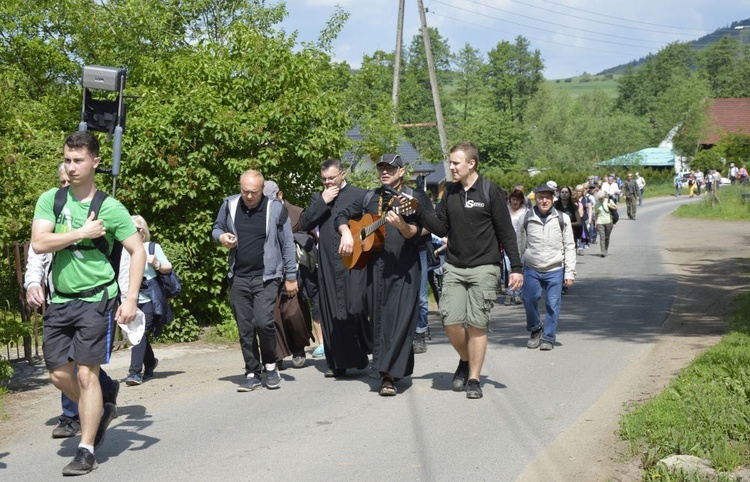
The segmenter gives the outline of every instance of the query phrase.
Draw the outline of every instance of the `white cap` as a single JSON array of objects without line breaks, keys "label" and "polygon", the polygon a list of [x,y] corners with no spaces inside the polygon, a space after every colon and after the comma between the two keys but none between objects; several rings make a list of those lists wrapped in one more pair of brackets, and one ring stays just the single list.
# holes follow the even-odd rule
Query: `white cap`
[{"label": "white cap", "polygon": [[552,180],[551,180],[546,183],[546,185],[549,187],[555,190],[559,189],[558,188],[558,186],[556,182]]},{"label": "white cap", "polygon": [[119,324],[120,329],[125,333],[131,345],[137,345],[140,343],[145,332],[145,314],[139,309],[137,309],[136,318],[127,324]]}]

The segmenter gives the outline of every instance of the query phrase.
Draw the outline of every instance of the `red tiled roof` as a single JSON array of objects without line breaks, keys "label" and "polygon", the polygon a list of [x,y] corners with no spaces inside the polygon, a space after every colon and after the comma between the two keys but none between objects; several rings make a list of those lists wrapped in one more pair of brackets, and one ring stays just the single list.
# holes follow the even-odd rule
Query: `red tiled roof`
[{"label": "red tiled roof", "polygon": [[700,144],[708,144],[712,145],[718,143],[723,133],[737,133],[750,135],[750,98],[723,98],[719,99],[714,99],[708,110],[708,120],[709,124],[704,131]]}]

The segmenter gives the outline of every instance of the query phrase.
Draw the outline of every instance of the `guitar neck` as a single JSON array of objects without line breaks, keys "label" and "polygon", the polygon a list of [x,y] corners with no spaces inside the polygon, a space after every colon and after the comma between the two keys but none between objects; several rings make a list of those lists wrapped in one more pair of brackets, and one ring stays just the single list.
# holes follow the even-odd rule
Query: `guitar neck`
[{"label": "guitar neck", "polygon": [[[387,219],[384,213],[379,219],[365,228],[364,229],[364,238],[370,235],[386,223]],[[397,214],[401,213],[399,207],[395,207],[391,209]]]}]

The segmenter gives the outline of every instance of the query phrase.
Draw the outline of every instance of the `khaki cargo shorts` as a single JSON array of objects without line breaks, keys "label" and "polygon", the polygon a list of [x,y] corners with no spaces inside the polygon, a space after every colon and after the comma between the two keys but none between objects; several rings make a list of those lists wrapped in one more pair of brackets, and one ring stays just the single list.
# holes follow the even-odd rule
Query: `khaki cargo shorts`
[{"label": "khaki cargo shorts", "polygon": [[442,291],[439,303],[440,312],[444,326],[466,323],[481,329],[487,329],[489,323],[491,310],[497,297],[496,289],[498,285],[501,269],[499,265],[485,265],[468,268],[458,268],[446,262],[443,267],[443,280]]}]

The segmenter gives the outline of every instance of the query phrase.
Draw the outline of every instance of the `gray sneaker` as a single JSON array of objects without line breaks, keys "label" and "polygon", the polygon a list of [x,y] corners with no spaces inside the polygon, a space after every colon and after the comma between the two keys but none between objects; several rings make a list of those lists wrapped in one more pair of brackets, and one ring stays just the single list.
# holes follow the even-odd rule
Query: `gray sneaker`
[{"label": "gray sneaker", "polygon": [[302,368],[305,366],[306,360],[306,356],[304,352],[294,354],[292,360],[292,364],[293,368],[297,369]]},{"label": "gray sneaker", "polygon": [[416,333],[413,342],[413,353],[418,354],[426,353],[427,349],[426,342],[426,333]]},{"label": "gray sneaker", "polygon": [[57,426],[53,430],[52,434],[52,438],[66,438],[75,436],[80,434],[80,423],[79,421],[66,416],[62,415],[59,419]]},{"label": "gray sneaker", "polygon": [[248,392],[256,390],[262,388],[262,384],[261,380],[257,377],[253,375],[248,375],[243,383],[237,387],[237,392]]},{"label": "gray sneaker", "polygon": [[554,345],[550,342],[545,340],[546,341],[542,341],[539,347],[540,350],[545,351],[549,351],[554,349]]},{"label": "gray sneaker", "polygon": [[535,349],[539,347],[541,342],[542,333],[542,329],[538,329],[531,332],[530,337],[527,343],[527,348],[531,349]]},{"label": "gray sneaker", "polygon": [[266,384],[268,389],[278,389],[280,386],[281,379],[278,368],[267,372],[266,379]]}]

